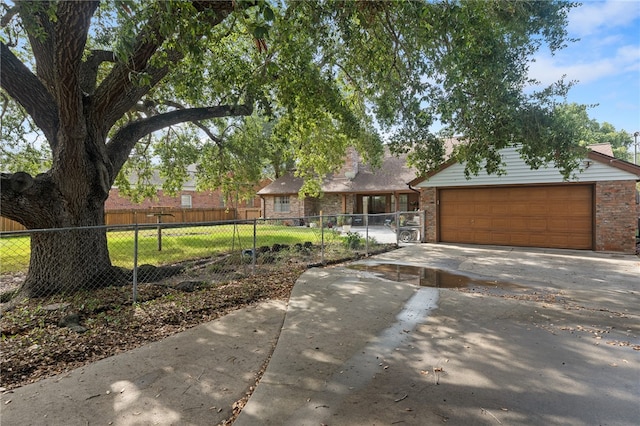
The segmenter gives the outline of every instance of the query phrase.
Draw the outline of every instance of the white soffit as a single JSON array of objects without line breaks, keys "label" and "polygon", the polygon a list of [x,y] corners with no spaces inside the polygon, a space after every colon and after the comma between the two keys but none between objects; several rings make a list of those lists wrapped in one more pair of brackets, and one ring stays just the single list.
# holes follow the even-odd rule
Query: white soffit
[{"label": "white soffit", "polygon": [[481,185],[503,185],[557,183],[607,181],[630,180],[637,180],[637,176],[631,173],[588,158],[580,162],[582,170],[573,170],[570,180],[564,180],[558,169],[552,165],[533,170],[521,158],[516,148],[507,148],[500,151],[503,160],[506,164],[505,168],[506,174],[500,175],[488,175],[484,169],[480,170],[478,176],[472,176],[466,180],[464,173],[464,164],[457,163],[453,164],[415,186],[420,187],[476,186]]}]

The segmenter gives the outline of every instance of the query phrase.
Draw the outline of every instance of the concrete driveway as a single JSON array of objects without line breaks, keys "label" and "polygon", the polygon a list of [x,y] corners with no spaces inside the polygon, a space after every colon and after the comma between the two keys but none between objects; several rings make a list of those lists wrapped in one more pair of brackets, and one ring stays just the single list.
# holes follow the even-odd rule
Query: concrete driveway
[{"label": "concrete driveway", "polygon": [[256,377],[268,361],[266,372],[234,425],[457,425],[637,425],[640,418],[640,260],[635,256],[566,251],[532,250],[492,247],[415,244],[350,265],[307,270],[297,282],[288,305],[274,300],[244,309],[151,344],[0,395],[1,425],[215,425],[230,417],[239,400],[255,386]]},{"label": "concrete driveway", "polygon": [[444,423],[458,425],[637,425],[640,418],[640,263],[638,257],[584,252],[416,244],[360,262],[360,266],[309,270],[295,286],[280,337],[265,375],[235,425],[427,425]]}]

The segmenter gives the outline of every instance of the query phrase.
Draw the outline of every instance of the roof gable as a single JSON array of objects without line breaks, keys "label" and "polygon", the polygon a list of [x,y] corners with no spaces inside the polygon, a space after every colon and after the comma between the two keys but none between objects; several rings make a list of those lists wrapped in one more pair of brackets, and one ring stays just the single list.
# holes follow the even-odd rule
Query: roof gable
[{"label": "roof gable", "polygon": [[[451,161],[446,163],[432,174],[424,178],[414,179],[410,184],[415,187],[471,186],[543,183],[562,183],[566,182],[558,169],[552,165],[533,170],[524,162],[516,148],[507,148],[500,151],[502,157],[506,165],[506,174],[502,175],[488,174],[482,169],[477,176],[466,179],[464,173],[464,164]],[[582,182],[628,180],[640,180],[640,166],[617,159],[599,152],[591,151],[582,162],[582,171],[576,170],[568,182]]]}]

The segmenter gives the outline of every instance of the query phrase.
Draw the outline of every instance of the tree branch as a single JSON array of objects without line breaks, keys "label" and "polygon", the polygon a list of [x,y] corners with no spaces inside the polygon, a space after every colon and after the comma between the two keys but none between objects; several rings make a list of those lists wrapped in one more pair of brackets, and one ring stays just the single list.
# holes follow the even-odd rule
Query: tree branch
[{"label": "tree branch", "polygon": [[253,105],[224,105],[221,106],[175,110],[128,124],[119,129],[113,138],[107,145],[107,154],[113,167],[112,171],[111,182],[127,160],[131,151],[137,142],[144,136],[169,126],[187,122],[193,122],[212,118],[236,116],[249,116],[253,111]]},{"label": "tree branch", "polygon": [[[149,61],[161,47],[165,40],[160,31],[160,20],[152,18],[138,35],[136,43],[128,62],[117,62],[110,73],[102,82],[95,91],[94,114],[103,124],[103,130],[105,135],[110,128],[150,90],[164,78],[169,71],[169,65],[157,68],[152,68],[147,65]],[[194,8],[199,12],[212,9],[216,14],[205,22],[209,26],[214,26],[223,21],[234,8],[235,1],[226,0],[224,1],[193,1]],[[137,85],[130,77],[130,73],[142,73],[142,71],[150,75],[150,83],[146,86]],[[170,51],[167,55],[169,64],[174,64],[182,60],[184,54],[177,51]]]},{"label": "tree branch", "polygon": [[1,215],[22,224],[29,229],[42,228],[52,228],[56,226],[55,220],[60,215],[55,206],[60,205],[51,202],[52,197],[57,197],[58,193],[50,175],[46,174],[40,174],[34,177],[24,172],[19,172],[12,174],[0,173],[0,202],[2,206]]},{"label": "tree branch", "polygon": [[87,94],[90,95],[94,94],[96,87],[97,76],[100,65],[105,62],[117,62],[113,52],[105,50],[92,50],[85,61],[81,63],[80,72],[80,83],[82,91]]},{"label": "tree branch", "polygon": [[[135,107],[138,101],[163,79],[169,73],[169,66],[165,66],[161,68],[153,68],[149,67],[145,71],[149,76],[150,81],[148,85],[136,85],[129,77],[129,72],[122,69],[118,72],[123,73],[119,82],[117,82],[117,75],[113,73],[114,69],[108,78],[110,81],[104,80],[96,90],[95,103],[95,113],[101,120],[104,134],[128,111]],[[173,51],[168,53],[169,62],[176,63],[184,56],[180,53]],[[113,84],[110,91],[107,88],[109,84]],[[116,90],[117,87],[120,91]]]},{"label": "tree branch", "polygon": [[[84,1],[80,2],[59,2],[57,11],[58,19],[55,24],[54,63],[54,70],[56,93],[59,104],[59,116],[62,127],[70,134],[84,135],[84,126],[82,94],[80,84],[80,69],[91,18],[99,5],[98,1]],[[73,31],[68,30],[73,27]]]},{"label": "tree branch", "polygon": [[14,6],[7,9],[6,8],[6,12],[0,19],[0,27],[4,28],[4,27],[8,25],[14,16],[18,14],[19,10],[17,6],[15,4]]},{"label": "tree branch", "polygon": [[[148,86],[136,86],[130,77],[131,73],[145,72],[149,60],[156,52],[165,40],[159,31],[157,22],[153,22],[138,35],[136,45],[128,62],[117,62],[109,74],[96,89],[94,103],[94,115],[103,122],[103,130],[105,134],[123,114],[134,106],[137,101],[153,87],[153,82]],[[168,67],[154,70],[156,84],[168,73]]]},{"label": "tree branch", "polygon": [[[218,145],[221,146],[223,140],[212,133],[210,129],[199,121],[192,121],[193,124],[199,128],[213,141]],[[173,106],[175,108],[181,109],[185,109],[184,106],[176,102],[169,100],[163,100],[162,103],[169,106]]]},{"label": "tree branch", "polygon": [[50,5],[50,1],[26,1],[22,3],[18,3],[20,16],[24,27],[27,33],[35,61],[36,74],[48,90],[55,96],[55,92],[54,61],[53,57],[55,37],[54,30],[54,26],[46,12]]},{"label": "tree branch", "polygon": [[42,130],[52,149],[56,147],[56,135],[58,127],[58,108],[54,98],[41,82],[10,50],[4,43],[0,42],[0,86],[14,99],[22,106],[33,119],[35,124]]}]

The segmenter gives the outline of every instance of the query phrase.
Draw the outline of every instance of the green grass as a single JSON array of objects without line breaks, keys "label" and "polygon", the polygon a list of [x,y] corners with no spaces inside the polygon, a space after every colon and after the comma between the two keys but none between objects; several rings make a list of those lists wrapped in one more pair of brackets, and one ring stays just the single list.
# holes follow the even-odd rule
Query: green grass
[{"label": "green grass", "polygon": [[[174,263],[187,260],[207,257],[253,247],[253,224],[235,226],[231,225],[179,228],[163,228],[162,233],[162,250],[158,252],[158,233],[156,229],[146,229],[139,231],[138,242],[138,264],[150,264],[157,265]],[[308,241],[318,245],[321,238],[320,229],[281,226],[277,225],[259,224],[257,228],[256,246],[271,246],[276,243],[291,245]],[[30,247],[30,240],[28,236],[0,238],[0,274],[26,271],[29,263]],[[134,244],[134,231],[109,231],[108,236],[109,251],[113,265],[129,268],[133,268]],[[334,233],[325,230],[325,244],[337,239]]]}]

